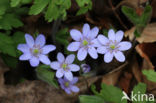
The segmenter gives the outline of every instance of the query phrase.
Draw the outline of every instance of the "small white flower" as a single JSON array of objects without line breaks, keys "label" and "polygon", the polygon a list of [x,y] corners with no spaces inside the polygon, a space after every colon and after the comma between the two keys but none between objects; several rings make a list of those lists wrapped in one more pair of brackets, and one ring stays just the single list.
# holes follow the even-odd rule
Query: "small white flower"
[{"label": "small white flower", "polygon": [[115,56],[115,57],[119,62],[123,62],[125,61],[125,57],[123,53],[121,52],[124,51],[125,51],[131,48],[131,46],[132,46],[130,42],[125,41],[121,42],[121,41],[123,38],[124,32],[120,30],[121,31],[117,31],[116,34],[113,29],[110,29],[108,33],[108,38],[103,35],[99,35],[98,38],[99,42],[103,45],[99,47],[98,46],[97,52],[101,54],[105,54],[104,56],[104,60],[107,64],[108,63],[112,61],[114,56]]},{"label": "small white flower", "polygon": [[55,61],[50,64],[51,68],[55,70],[57,70],[56,75],[57,78],[62,78],[64,75],[70,82],[73,78],[73,76],[72,72],[76,72],[80,70],[80,67],[78,65],[74,64],[71,64],[74,62],[75,56],[74,54],[68,55],[66,58],[66,60],[63,54],[62,53],[58,53],[57,56],[57,60],[59,61]]},{"label": "small white flower", "polygon": [[69,44],[67,48],[68,51],[78,51],[77,55],[78,59],[79,60],[81,61],[85,59],[86,58],[88,53],[89,53],[89,54],[93,59],[97,59],[98,57],[97,50],[94,48],[97,47],[100,45],[97,39],[96,38],[97,35],[99,31],[98,27],[94,27],[93,29],[90,29],[90,26],[88,24],[84,24],[82,31],[82,33],[79,31],[75,29],[72,29],[70,32],[70,34],[73,40],[75,40],[75,41]]}]

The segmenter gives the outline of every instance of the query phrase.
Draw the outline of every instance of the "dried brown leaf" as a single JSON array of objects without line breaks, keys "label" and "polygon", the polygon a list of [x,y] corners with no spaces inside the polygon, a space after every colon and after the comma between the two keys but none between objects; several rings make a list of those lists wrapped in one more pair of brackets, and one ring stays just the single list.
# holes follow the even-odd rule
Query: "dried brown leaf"
[{"label": "dried brown leaf", "polygon": [[[135,39],[140,43],[151,43],[156,41],[156,23],[151,23],[150,25],[149,23],[143,31],[141,35],[142,36]],[[125,37],[129,37],[130,40],[133,40],[134,36],[135,27],[134,27],[129,30],[125,32]]]},{"label": "dried brown leaf", "polygon": [[128,63],[127,62],[125,63],[112,71],[102,77],[102,83],[104,83],[110,85],[115,85],[117,82],[120,76],[120,75],[125,67]]}]

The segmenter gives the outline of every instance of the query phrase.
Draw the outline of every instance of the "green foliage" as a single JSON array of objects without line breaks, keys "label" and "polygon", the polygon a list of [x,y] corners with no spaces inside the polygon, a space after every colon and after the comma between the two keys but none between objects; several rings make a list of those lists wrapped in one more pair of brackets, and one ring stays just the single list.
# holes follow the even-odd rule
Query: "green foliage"
[{"label": "green foliage", "polygon": [[[99,94],[95,89],[96,89],[94,85],[91,87],[91,88],[95,95],[101,98],[105,101],[107,102],[122,103],[127,103],[127,100],[122,100],[121,102],[121,99],[123,96],[122,90],[121,90],[118,88],[110,85],[102,84],[101,89]],[[102,101],[101,103],[103,103]]]},{"label": "green foliage", "polygon": [[38,13],[42,12],[43,9],[47,6],[50,1],[51,0],[35,0],[34,5],[32,5],[32,7],[30,9],[29,14],[32,15],[32,14],[35,15],[40,14]]},{"label": "green foliage", "polygon": [[20,2],[22,0],[11,0],[11,7],[13,7],[17,6]]},{"label": "green foliage", "polygon": [[103,99],[101,97],[95,96],[81,95],[79,96],[80,102],[81,103],[105,103]]},{"label": "green foliage", "polygon": [[67,14],[66,15],[66,10],[70,8],[71,4],[71,0],[51,0],[51,2],[50,2],[47,10],[45,14],[45,19],[49,21],[47,22],[50,22],[57,19],[62,18],[60,19],[65,19],[65,18]]},{"label": "green foliage", "polygon": [[78,15],[85,14],[87,11],[92,9],[92,1],[90,0],[76,0],[77,3],[80,8],[77,13],[76,15]]},{"label": "green foliage", "polygon": [[[32,15],[36,15],[42,12],[45,12],[45,18],[48,22],[50,22],[59,18],[64,19],[66,16],[66,10],[70,8],[71,4],[71,0],[35,0],[34,5],[32,5],[32,7],[30,9],[29,14]],[[45,8],[45,11],[44,10]]]},{"label": "green foliage", "polygon": [[[123,95],[124,97],[122,90],[114,86],[110,85],[103,84],[102,83],[100,92],[98,92],[97,93],[96,88],[93,84],[91,87],[91,89],[95,95],[87,96],[89,95],[83,95],[79,96],[80,102],[81,103],[103,103],[107,102],[116,103],[127,103],[127,100],[125,99],[122,100]],[[133,89],[133,95],[134,97],[134,94],[136,99],[140,98],[140,94],[145,94],[146,92],[146,84],[142,83],[140,83],[136,85]],[[136,100],[135,102],[134,98],[132,103],[154,103],[154,101],[148,102],[150,101],[145,101],[145,98],[144,101],[142,101]],[[129,96],[131,99],[132,94],[131,96]]]},{"label": "green foliage", "polygon": [[6,11],[9,6],[8,3],[9,5],[9,0],[0,0],[0,20],[2,17],[2,15],[4,15]]},{"label": "green foliage", "polygon": [[69,44],[68,38],[69,36],[68,28],[65,28],[63,29],[58,32],[57,31],[56,38],[56,42],[64,46],[64,50],[66,54],[69,54],[69,50],[68,52],[66,49]]},{"label": "green foliage", "polygon": [[18,18],[15,14],[6,14],[2,16],[4,17],[0,19],[1,23],[0,21],[0,29],[9,30],[10,30],[14,27],[15,28],[19,28],[17,27],[23,26],[23,24]]},{"label": "green foliage", "polygon": [[144,28],[147,24],[149,21],[151,17],[152,11],[152,7],[149,5],[147,5],[144,9],[143,13],[140,14],[142,15],[139,15],[137,14],[135,9],[130,8],[126,6],[124,6],[122,7],[122,11],[129,19],[135,26],[136,24],[136,29],[134,33],[136,37],[140,37],[140,35],[142,32]]},{"label": "green foliage", "polygon": [[11,4],[10,2],[11,7],[15,7],[19,5],[20,4],[27,4],[33,1],[31,0],[11,0]]},{"label": "green foliage", "polygon": [[51,71],[50,66],[44,65],[42,65],[36,68],[37,77],[41,80],[46,82],[51,85],[52,85],[57,88],[58,88],[58,86],[57,82],[54,78],[55,73]]},{"label": "green foliage", "polygon": [[[146,90],[146,84],[142,83],[140,83],[136,85],[133,89],[133,93],[134,95],[139,93],[138,92],[141,94],[145,94]],[[133,103],[146,103],[146,101],[135,101],[134,99]],[[136,98],[138,98],[138,95],[136,95]]]},{"label": "green foliage", "polygon": [[17,57],[19,57],[21,53],[17,50],[17,45],[20,43],[24,43],[25,41],[24,37],[24,33],[22,32],[15,32],[13,36],[9,36],[3,33],[0,33],[0,50],[1,56],[3,60],[6,64],[7,65],[12,68],[16,68],[18,60]]},{"label": "green foliage", "polygon": [[7,54],[11,56],[16,57],[16,48],[14,46],[14,42],[11,37],[6,35],[2,33],[0,33],[0,52],[5,53],[3,54]]},{"label": "green foliage", "polygon": [[153,82],[156,82],[156,72],[153,70],[143,70],[142,72],[147,78],[149,80]]}]

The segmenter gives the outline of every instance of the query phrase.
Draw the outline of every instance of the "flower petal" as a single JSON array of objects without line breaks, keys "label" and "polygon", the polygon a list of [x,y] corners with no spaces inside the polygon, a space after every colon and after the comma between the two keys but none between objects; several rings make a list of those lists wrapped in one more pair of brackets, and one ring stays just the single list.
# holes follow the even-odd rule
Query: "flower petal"
[{"label": "flower petal", "polygon": [[47,54],[52,51],[56,49],[57,48],[53,45],[45,45],[42,49],[42,54]]},{"label": "flower petal", "polygon": [[98,55],[96,49],[94,47],[90,47],[88,50],[89,55],[94,59],[97,59],[98,57]]},{"label": "flower petal", "polygon": [[97,52],[101,54],[104,54],[109,51],[107,50],[106,46],[102,46],[97,48]]},{"label": "flower petal", "polygon": [[31,54],[29,53],[25,53],[19,57],[19,60],[29,60],[31,58]]},{"label": "flower petal", "polygon": [[123,38],[124,32],[120,30],[116,32],[116,37],[115,38],[117,42],[120,42]]},{"label": "flower petal", "polygon": [[43,34],[39,34],[36,39],[35,42],[36,45],[40,45],[40,47],[44,46],[45,44],[45,36]]},{"label": "flower petal", "polygon": [[64,89],[67,94],[71,94],[71,90],[68,88],[66,88]]},{"label": "flower petal", "polygon": [[114,51],[114,55],[116,59],[120,62],[124,62],[125,61],[125,57],[123,53],[119,51],[115,52]]},{"label": "flower petal", "polygon": [[100,47],[101,45],[98,39],[93,39],[91,42],[92,46],[96,47]]},{"label": "flower petal", "polygon": [[76,86],[71,86],[71,90],[76,93],[79,92],[79,88]]},{"label": "flower petal", "polygon": [[63,77],[64,73],[65,72],[61,69],[58,69],[56,73],[56,77],[59,78]]},{"label": "flower petal", "polygon": [[81,32],[75,29],[72,29],[70,32],[70,34],[73,40],[77,41],[81,41],[79,40],[83,37],[82,36]]},{"label": "flower petal", "polygon": [[125,42],[121,42],[118,44],[119,48],[117,48],[121,51],[125,51],[131,48],[132,46],[133,45],[129,42],[123,41]]},{"label": "flower petal", "polygon": [[115,33],[113,29],[110,29],[108,32],[108,36],[109,40],[110,40],[114,41],[115,39]]},{"label": "flower petal", "polygon": [[36,67],[39,65],[39,59],[33,56],[29,61],[31,65],[31,66]]},{"label": "flower petal", "polygon": [[113,59],[113,55],[114,57],[113,53],[107,52],[104,56],[104,61],[107,63],[111,62]]},{"label": "flower petal", "polygon": [[65,63],[70,64],[74,62],[75,56],[74,54],[70,54],[72,55],[68,55],[65,60]]},{"label": "flower petal", "polygon": [[25,34],[26,43],[30,46],[28,47],[33,47],[34,45],[34,41],[33,37],[29,34]]},{"label": "flower petal", "polygon": [[82,61],[83,60],[86,58],[87,54],[87,50],[84,48],[80,48],[77,55],[78,60]]},{"label": "flower petal", "polygon": [[42,55],[39,56],[39,60],[44,64],[49,65],[50,63],[50,58],[49,60],[48,56],[40,54]]},{"label": "flower petal", "polygon": [[68,66],[71,71],[75,72],[80,70],[80,67],[78,65],[74,64],[71,64]]},{"label": "flower petal", "polygon": [[100,34],[97,38],[98,38],[99,42],[104,45],[106,45],[108,42],[109,44],[109,42],[108,38],[103,35]]},{"label": "flower petal", "polygon": [[90,26],[86,23],[87,24],[84,24],[82,31],[84,36],[87,37],[88,33],[89,35],[90,30]]},{"label": "flower petal", "polygon": [[69,83],[74,84],[78,82],[78,78],[76,77],[74,77],[72,81]]},{"label": "flower petal", "polygon": [[52,69],[56,70],[60,68],[60,63],[56,61],[55,61],[51,63],[50,66]]},{"label": "flower petal", "polygon": [[68,51],[77,51],[78,50],[80,46],[80,42],[73,42],[69,44],[67,48]]},{"label": "flower petal", "polygon": [[23,52],[23,53],[27,53],[30,52],[30,49],[28,45],[26,44],[19,44],[17,48],[19,50]]},{"label": "flower petal", "polygon": [[61,63],[63,63],[65,61],[65,57],[64,56],[60,51],[57,55],[57,60]]},{"label": "flower petal", "polygon": [[94,39],[97,35],[99,31],[99,28],[98,27],[94,27],[94,28],[90,30],[90,34],[87,36],[91,39]]},{"label": "flower petal", "polygon": [[64,73],[66,74],[65,75],[66,79],[68,79],[70,81],[74,80],[73,79],[73,74],[69,71]]}]

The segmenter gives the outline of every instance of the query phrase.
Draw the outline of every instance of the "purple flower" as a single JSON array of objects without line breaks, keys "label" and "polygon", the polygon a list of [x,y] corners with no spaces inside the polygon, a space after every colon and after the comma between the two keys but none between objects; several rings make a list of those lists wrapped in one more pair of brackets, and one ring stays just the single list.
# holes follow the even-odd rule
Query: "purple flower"
[{"label": "purple flower", "polygon": [[79,31],[75,29],[72,29],[70,32],[70,34],[73,40],[75,40],[75,41],[69,44],[67,48],[68,51],[78,51],[77,55],[78,59],[79,60],[81,61],[85,59],[87,55],[88,52],[89,54],[93,59],[97,59],[98,57],[97,50],[94,48],[99,46],[99,43],[97,39],[96,38],[97,35],[99,31],[98,27],[94,27],[94,28],[90,30],[90,26],[88,24],[84,24],[82,31],[82,33]]},{"label": "purple flower", "polygon": [[75,76],[72,81],[67,80],[64,76],[64,79],[61,78],[59,79],[58,80],[60,84],[62,89],[64,89],[67,94],[71,94],[73,92],[77,93],[78,91],[79,93],[79,88],[78,87],[74,85],[78,80],[77,76],[76,78]]},{"label": "purple flower", "polygon": [[81,64],[81,66],[83,73],[88,73],[90,71],[91,67],[89,65],[85,64]]},{"label": "purple flower", "polygon": [[131,48],[131,46],[132,46],[130,42],[125,41],[121,42],[121,41],[123,38],[124,32],[120,30],[121,31],[117,31],[116,34],[113,29],[110,29],[108,33],[108,38],[104,37],[106,36],[100,35],[98,37],[99,42],[103,45],[100,47],[98,47],[97,52],[101,54],[105,54],[104,57],[104,61],[107,63],[111,62],[114,56],[115,56],[115,57],[119,62],[123,62],[125,61],[125,57],[123,53],[121,52],[124,51],[125,51]]},{"label": "purple flower", "polygon": [[73,75],[72,72],[75,72],[80,70],[80,67],[78,65],[74,64],[71,64],[74,62],[75,56],[74,54],[68,55],[66,58],[66,60],[63,54],[62,53],[58,53],[57,56],[57,60],[59,61],[55,61],[50,64],[51,68],[55,70],[57,70],[56,75],[57,78],[60,78],[64,76],[69,80],[71,81],[73,79]]},{"label": "purple flower", "polygon": [[23,52],[23,56],[22,54],[19,58],[21,60],[29,60],[29,61],[31,65],[31,66],[35,67],[39,65],[39,61],[40,61],[45,64],[48,65],[50,64],[50,60],[49,59],[46,55],[50,52],[56,49],[57,48],[53,45],[45,45],[45,41],[46,43],[44,35],[41,34],[37,36],[36,40],[34,41],[33,37],[29,34],[25,34],[26,44],[19,44],[17,48],[19,50]]}]

